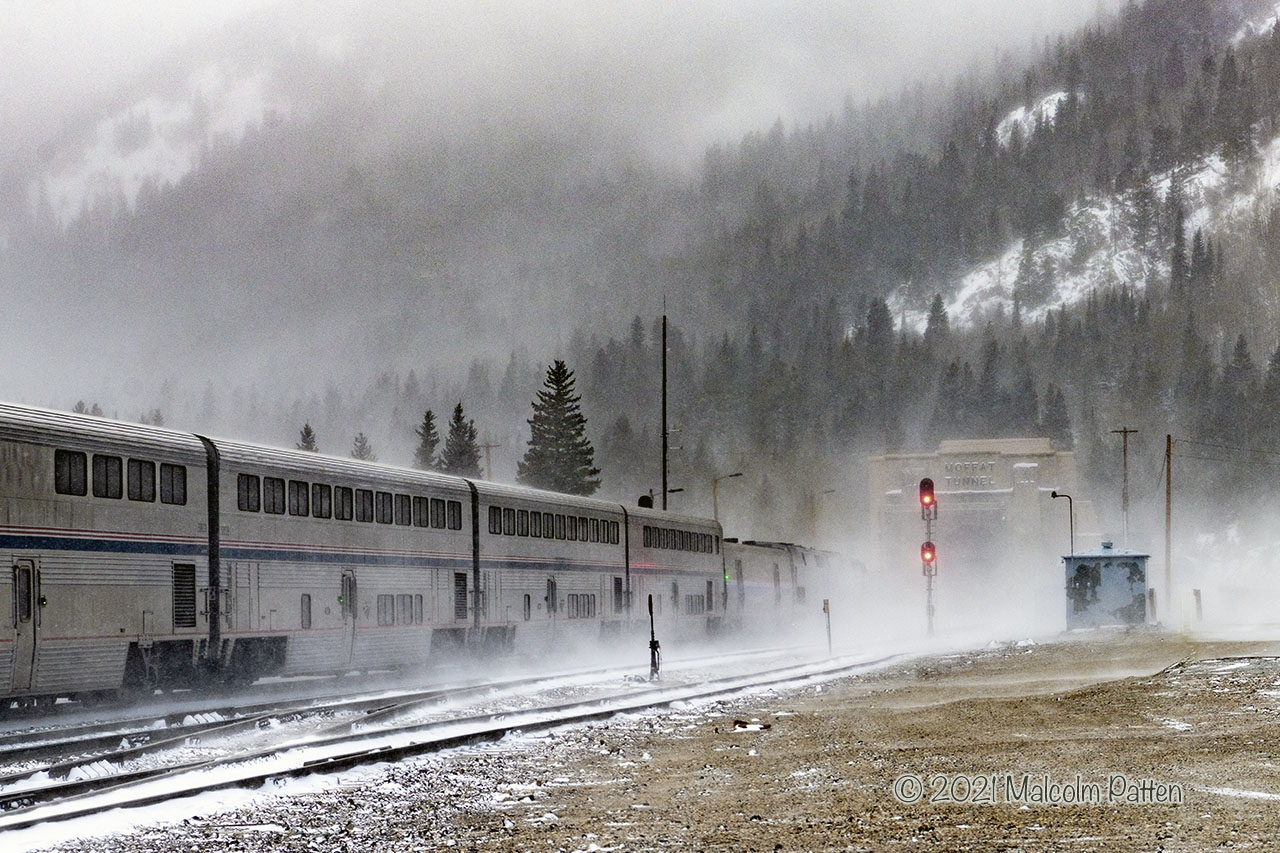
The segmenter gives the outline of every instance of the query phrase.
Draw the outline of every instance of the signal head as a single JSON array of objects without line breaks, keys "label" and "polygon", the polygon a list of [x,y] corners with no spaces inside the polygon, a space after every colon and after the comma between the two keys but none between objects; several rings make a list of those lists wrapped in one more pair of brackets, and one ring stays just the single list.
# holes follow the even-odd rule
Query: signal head
[{"label": "signal head", "polygon": [[919,488],[919,499],[922,507],[929,507],[933,506],[935,502],[934,483],[931,478],[924,478],[920,481]]},{"label": "signal head", "polygon": [[927,565],[932,565],[936,558],[936,550],[934,545],[931,541],[927,541],[921,545],[921,558],[923,563]]}]

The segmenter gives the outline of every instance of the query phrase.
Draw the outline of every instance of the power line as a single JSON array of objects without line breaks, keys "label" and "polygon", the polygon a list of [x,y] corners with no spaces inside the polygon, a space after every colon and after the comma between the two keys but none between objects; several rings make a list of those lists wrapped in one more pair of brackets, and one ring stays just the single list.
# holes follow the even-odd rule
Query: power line
[{"label": "power line", "polygon": [[1257,448],[1242,447],[1218,443],[1193,440],[1189,439],[1175,439],[1176,442],[1234,452],[1238,452],[1280,457],[1280,451],[1268,450]]}]

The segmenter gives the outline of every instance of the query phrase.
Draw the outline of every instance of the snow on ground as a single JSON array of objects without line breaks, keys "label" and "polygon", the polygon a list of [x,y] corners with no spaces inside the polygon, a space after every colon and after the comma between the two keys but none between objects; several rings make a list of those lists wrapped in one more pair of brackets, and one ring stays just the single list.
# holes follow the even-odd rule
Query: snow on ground
[{"label": "snow on ground", "polygon": [[1236,48],[1247,39],[1269,33],[1280,19],[1280,4],[1277,4],[1270,15],[1258,21],[1246,22],[1231,39],[1231,45]]},{"label": "snow on ground", "polygon": [[[1134,190],[1120,195],[1099,196],[1071,206],[1061,235],[1032,248],[1032,256],[1037,268],[1048,262],[1053,270],[1054,292],[1043,304],[1021,306],[1023,320],[1034,322],[1061,306],[1079,303],[1093,291],[1111,286],[1131,287],[1140,293],[1149,282],[1166,281],[1169,269],[1167,251],[1141,251],[1134,243],[1132,226]],[[1180,183],[1185,201],[1187,245],[1198,228],[1212,234],[1265,218],[1275,203],[1280,181],[1280,136],[1263,145],[1256,160],[1246,169],[1233,171],[1219,154],[1208,155],[1191,166],[1152,176],[1151,187],[1158,202],[1163,204],[1175,179]],[[962,326],[979,325],[1000,309],[1008,316],[1013,310],[1013,290],[1023,253],[1023,240],[1012,242],[998,258],[976,266],[961,276],[946,308],[951,322]],[[928,313],[906,305],[900,293],[890,300],[891,309],[913,330],[923,331]]]},{"label": "snow on ground", "polygon": [[1052,123],[1058,108],[1068,96],[1068,92],[1060,91],[1044,97],[1030,108],[1020,106],[1010,112],[996,127],[997,141],[1004,148],[1010,144],[1015,127],[1019,129],[1021,138],[1025,141],[1030,138],[1038,127]]}]

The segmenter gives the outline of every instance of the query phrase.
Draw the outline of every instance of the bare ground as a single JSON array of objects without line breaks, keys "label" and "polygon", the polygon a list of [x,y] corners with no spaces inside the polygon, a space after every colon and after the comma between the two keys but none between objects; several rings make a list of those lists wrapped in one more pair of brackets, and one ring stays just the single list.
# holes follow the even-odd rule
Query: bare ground
[{"label": "bare ground", "polygon": [[1280,825],[1280,643],[1197,643],[1154,633],[1084,636],[1051,644],[1006,646],[921,660],[881,672],[788,692],[623,718],[401,765],[356,784],[305,796],[267,800],[249,811],[223,813],[69,848],[101,850],[527,850],[1140,850],[1273,849]]}]

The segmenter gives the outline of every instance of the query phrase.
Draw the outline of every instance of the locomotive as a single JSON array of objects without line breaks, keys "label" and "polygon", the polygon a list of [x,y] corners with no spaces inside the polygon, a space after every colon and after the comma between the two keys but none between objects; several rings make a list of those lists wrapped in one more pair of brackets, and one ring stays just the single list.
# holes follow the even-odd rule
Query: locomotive
[{"label": "locomotive", "polygon": [[[717,521],[588,498],[221,439],[152,426],[0,403],[0,550],[10,567],[0,582],[0,707],[232,680],[418,666],[458,652],[520,652],[532,654],[649,631],[648,600],[652,599],[654,627],[665,637],[688,638],[787,621],[779,614],[804,604],[803,578],[829,577],[838,560],[794,545],[727,542]],[[769,557],[778,555],[787,566],[762,579]]]}]

